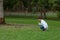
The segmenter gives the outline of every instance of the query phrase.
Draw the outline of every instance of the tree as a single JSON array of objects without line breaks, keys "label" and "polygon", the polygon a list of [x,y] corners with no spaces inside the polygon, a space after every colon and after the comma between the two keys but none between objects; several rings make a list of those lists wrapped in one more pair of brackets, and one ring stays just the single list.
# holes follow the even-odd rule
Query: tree
[{"label": "tree", "polygon": [[41,16],[42,18],[46,18],[46,12],[48,11],[49,7],[48,1],[50,0],[39,0],[38,3],[39,7],[40,5],[40,10]]},{"label": "tree", "polygon": [[56,0],[55,3],[54,9],[57,11],[57,15],[59,19],[60,17],[60,0]]},{"label": "tree", "polygon": [[3,9],[3,0],[0,0],[0,24],[4,24],[5,22],[4,14]]}]

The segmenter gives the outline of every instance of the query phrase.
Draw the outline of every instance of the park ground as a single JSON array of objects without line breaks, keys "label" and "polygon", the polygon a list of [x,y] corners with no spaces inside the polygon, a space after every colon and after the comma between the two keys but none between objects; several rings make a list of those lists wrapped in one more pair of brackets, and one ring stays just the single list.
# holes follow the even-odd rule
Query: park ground
[{"label": "park ground", "polygon": [[34,19],[20,18],[8,18],[8,17],[5,19],[7,24],[3,25],[0,25],[0,40],[60,40],[60,21],[54,20],[45,20],[48,24],[49,25],[49,29],[45,32],[42,31],[38,26],[38,19]]}]

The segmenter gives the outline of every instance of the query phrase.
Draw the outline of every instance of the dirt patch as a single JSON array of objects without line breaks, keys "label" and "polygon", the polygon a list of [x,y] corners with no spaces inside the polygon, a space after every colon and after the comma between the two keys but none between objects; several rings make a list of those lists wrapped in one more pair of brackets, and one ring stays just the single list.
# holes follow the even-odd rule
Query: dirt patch
[{"label": "dirt patch", "polygon": [[13,27],[17,28],[26,27],[34,27],[38,25],[30,24],[0,24],[0,27]]}]

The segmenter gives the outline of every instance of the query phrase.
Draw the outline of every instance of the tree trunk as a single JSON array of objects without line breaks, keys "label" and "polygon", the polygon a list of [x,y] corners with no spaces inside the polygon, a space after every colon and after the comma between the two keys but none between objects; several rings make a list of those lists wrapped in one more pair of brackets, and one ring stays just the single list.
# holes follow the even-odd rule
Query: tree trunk
[{"label": "tree trunk", "polygon": [[43,14],[44,13],[40,12],[40,17],[43,18]]},{"label": "tree trunk", "polygon": [[0,0],[0,24],[4,24],[5,22],[4,14],[3,7],[3,0]]},{"label": "tree trunk", "polygon": [[47,10],[45,8],[43,11],[43,16],[45,20],[46,18],[46,14]]},{"label": "tree trunk", "polygon": [[46,20],[46,12],[44,12],[44,17]]}]

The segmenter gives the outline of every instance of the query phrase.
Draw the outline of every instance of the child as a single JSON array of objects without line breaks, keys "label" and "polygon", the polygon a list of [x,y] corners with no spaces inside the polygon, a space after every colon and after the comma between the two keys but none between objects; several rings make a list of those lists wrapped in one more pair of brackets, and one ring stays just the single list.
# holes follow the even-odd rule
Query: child
[{"label": "child", "polygon": [[46,31],[48,29],[48,25],[47,22],[43,20],[43,19],[39,17],[39,27],[44,31]]}]

